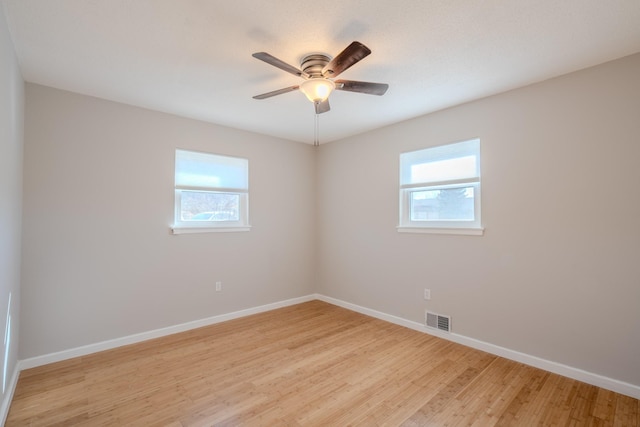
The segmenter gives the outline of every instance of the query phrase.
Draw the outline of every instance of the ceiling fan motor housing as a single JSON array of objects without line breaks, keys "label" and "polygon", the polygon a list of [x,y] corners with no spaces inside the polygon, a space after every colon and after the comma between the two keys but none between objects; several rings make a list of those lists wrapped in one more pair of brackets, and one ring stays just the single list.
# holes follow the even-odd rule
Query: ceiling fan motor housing
[{"label": "ceiling fan motor housing", "polygon": [[331,59],[328,55],[322,54],[310,54],[302,58],[301,65],[302,70],[312,78],[323,78],[322,72],[323,68],[329,63]]}]

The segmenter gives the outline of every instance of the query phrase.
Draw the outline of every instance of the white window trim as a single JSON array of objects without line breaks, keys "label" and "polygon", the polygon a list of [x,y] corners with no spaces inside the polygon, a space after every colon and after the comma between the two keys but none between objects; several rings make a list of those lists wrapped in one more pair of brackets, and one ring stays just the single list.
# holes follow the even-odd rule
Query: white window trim
[{"label": "white window trim", "polygon": [[402,226],[398,226],[396,230],[400,233],[414,233],[435,234],[458,235],[483,236],[484,232],[484,228],[450,228],[418,227]]},{"label": "white window trim", "polygon": [[[483,236],[484,230],[481,224],[481,195],[480,174],[476,177],[465,179],[424,183],[408,184],[400,185],[400,196],[399,205],[400,209],[398,232],[408,233],[443,234]],[[411,193],[415,191],[434,190],[450,188],[459,188],[462,187],[474,187],[474,208],[475,220],[471,221],[412,221],[410,217],[411,213]],[[402,166],[402,162],[400,162],[400,174],[403,173]],[[430,148],[415,151],[425,151]],[[476,138],[468,141],[478,140]]]},{"label": "white window trim", "polygon": [[250,231],[251,226],[233,227],[228,226],[208,227],[201,226],[197,227],[179,227],[173,226],[171,229],[173,235],[186,234],[204,233],[217,232],[237,232]]}]

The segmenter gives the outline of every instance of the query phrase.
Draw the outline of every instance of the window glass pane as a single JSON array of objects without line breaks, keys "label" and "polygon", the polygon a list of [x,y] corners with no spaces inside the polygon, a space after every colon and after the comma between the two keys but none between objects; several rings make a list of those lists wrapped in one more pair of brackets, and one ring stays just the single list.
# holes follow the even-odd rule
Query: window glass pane
[{"label": "window glass pane", "polygon": [[248,189],[248,160],[246,159],[180,150],[176,150],[176,165],[175,184],[179,186],[200,187],[238,189]]},{"label": "window glass pane", "polygon": [[411,221],[474,221],[474,187],[457,187],[453,188],[413,191],[410,194],[410,205]]},{"label": "window glass pane", "polygon": [[468,156],[425,163],[415,164],[411,166],[411,183],[425,183],[450,180],[470,178],[476,177],[478,174],[476,164],[477,166],[476,156]]},{"label": "window glass pane", "polygon": [[180,208],[182,221],[240,221],[239,211],[240,201],[240,195],[232,193],[223,193],[199,191],[183,191],[181,193],[181,204]]}]

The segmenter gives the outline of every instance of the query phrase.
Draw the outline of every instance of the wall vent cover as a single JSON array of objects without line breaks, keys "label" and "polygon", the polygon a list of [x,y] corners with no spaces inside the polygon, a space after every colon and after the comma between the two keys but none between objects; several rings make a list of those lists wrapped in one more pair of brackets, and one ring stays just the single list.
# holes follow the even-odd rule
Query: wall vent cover
[{"label": "wall vent cover", "polygon": [[448,316],[441,315],[427,311],[426,314],[426,326],[447,332],[451,332],[451,318]]}]

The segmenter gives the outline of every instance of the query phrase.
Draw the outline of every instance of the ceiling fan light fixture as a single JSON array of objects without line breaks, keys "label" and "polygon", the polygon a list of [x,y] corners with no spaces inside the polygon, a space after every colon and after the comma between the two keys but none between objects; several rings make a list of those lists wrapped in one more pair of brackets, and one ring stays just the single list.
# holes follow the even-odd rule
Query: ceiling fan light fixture
[{"label": "ceiling fan light fixture", "polygon": [[322,102],[326,100],[335,88],[335,84],[330,80],[323,78],[313,78],[303,82],[299,87],[300,91],[313,103]]}]

